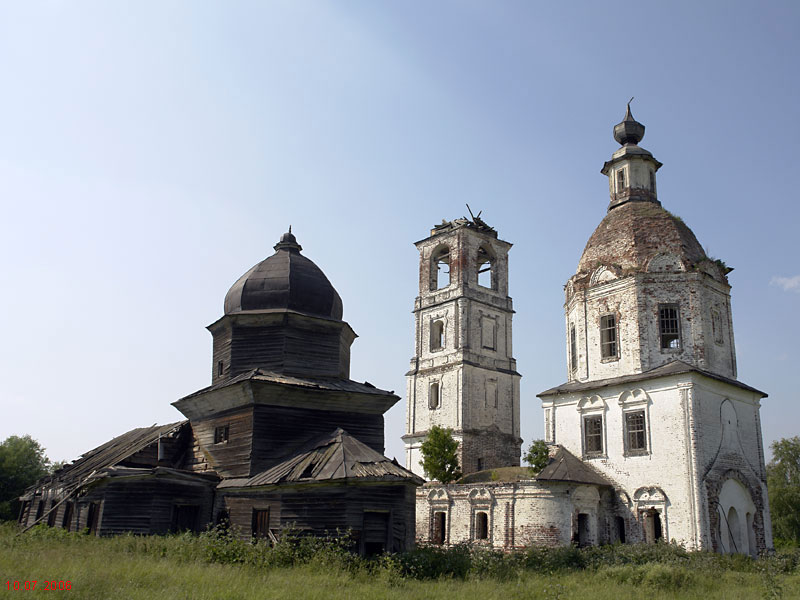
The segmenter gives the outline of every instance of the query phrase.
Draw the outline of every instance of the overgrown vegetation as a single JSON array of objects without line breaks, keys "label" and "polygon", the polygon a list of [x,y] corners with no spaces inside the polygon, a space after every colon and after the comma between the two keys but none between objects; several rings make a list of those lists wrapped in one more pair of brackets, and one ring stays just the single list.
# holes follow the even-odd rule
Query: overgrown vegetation
[{"label": "overgrown vegetation", "polygon": [[41,477],[51,472],[52,465],[41,445],[29,435],[23,436],[10,436],[0,443],[0,521],[16,519],[20,508],[18,498],[28,487],[32,485]]},{"label": "overgrown vegetation", "polygon": [[456,595],[519,599],[591,598],[602,600],[647,594],[649,599],[672,598],[714,599],[800,598],[800,550],[783,551],[756,561],[748,557],[687,552],[676,545],[618,545],[588,548],[534,548],[507,554],[479,546],[423,547],[404,554],[364,559],[350,552],[351,541],[345,534],[317,540],[290,531],[274,548],[261,541],[240,540],[219,529],[197,535],[97,538],[39,525],[22,536],[11,523],[0,527],[0,572],[10,581],[51,580],[71,581],[70,598],[323,598],[451,598]]},{"label": "overgrown vegetation", "polygon": [[452,430],[434,425],[429,431],[427,436],[420,449],[423,459],[420,463],[427,478],[447,484],[457,480],[461,477],[461,472],[457,453],[459,444],[452,436]]},{"label": "overgrown vegetation", "polygon": [[529,465],[529,471],[532,476],[536,475],[544,469],[549,464],[549,449],[546,443],[542,440],[533,440],[523,458],[525,462]]},{"label": "overgrown vegetation", "polygon": [[800,547],[800,436],[773,441],[771,447],[773,454],[773,459],[767,466],[767,480],[771,517],[776,546],[795,547]]}]

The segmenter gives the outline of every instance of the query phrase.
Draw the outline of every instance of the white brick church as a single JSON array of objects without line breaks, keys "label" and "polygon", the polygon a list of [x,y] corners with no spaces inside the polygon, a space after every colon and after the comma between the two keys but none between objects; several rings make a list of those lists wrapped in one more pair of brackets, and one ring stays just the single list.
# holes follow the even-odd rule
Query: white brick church
[{"label": "white brick church", "polygon": [[443,485],[430,481],[417,491],[417,538],[424,542],[448,544],[471,541],[508,549],[534,544],[581,544],[673,540],[689,548],[753,554],[772,546],[759,409],[765,394],[738,381],[726,264],[708,257],[690,229],[660,205],[655,175],[662,164],[640,145],[645,127],[633,119],[629,106],[623,121],[614,127],[614,137],[621,146],[601,170],[608,177],[611,201],[607,213],[587,243],[575,274],[567,281],[565,304],[567,382],[539,394],[543,404],[546,442],[551,445],[551,463],[534,479],[520,466],[519,378],[512,352],[512,302],[508,294],[508,252],[511,246],[480,218],[459,219],[436,226],[429,237],[416,244],[420,254],[420,293],[415,304],[415,353],[408,373],[406,467],[421,475],[420,446],[431,426],[449,427],[460,442],[460,459],[466,483]]}]

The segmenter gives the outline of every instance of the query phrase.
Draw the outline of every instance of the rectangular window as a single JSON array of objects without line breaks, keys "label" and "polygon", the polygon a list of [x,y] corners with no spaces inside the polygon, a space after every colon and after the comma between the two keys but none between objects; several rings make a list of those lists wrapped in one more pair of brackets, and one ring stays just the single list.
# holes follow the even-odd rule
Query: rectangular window
[{"label": "rectangular window", "polygon": [[475,539],[480,540],[484,540],[488,539],[488,514],[485,512],[476,512],[475,517]]},{"label": "rectangular window", "polygon": [[222,376],[224,371],[224,362],[222,361],[218,361],[218,366],[217,364],[218,369],[217,370],[217,374],[218,376]]},{"label": "rectangular window", "polygon": [[590,416],[584,418],[584,444],[585,454],[590,455],[595,455],[602,454],[603,450],[602,416]]},{"label": "rectangular window", "polygon": [[662,349],[680,349],[680,333],[679,310],[677,305],[663,305],[659,307],[659,329]]},{"label": "rectangular window", "polygon": [[617,192],[621,192],[625,187],[626,183],[625,168],[620,168],[622,169],[617,170],[616,174],[617,180]]},{"label": "rectangular window", "polygon": [[576,329],[574,324],[570,326],[570,370],[574,373],[577,369],[577,350]]},{"label": "rectangular window", "polygon": [[616,315],[606,315],[601,317],[600,327],[601,339],[601,355],[603,359],[612,358],[618,358]]},{"label": "rectangular window", "polygon": [[627,450],[633,452],[639,452],[646,451],[647,447],[646,440],[645,411],[625,412],[625,422],[627,442]]},{"label": "rectangular window", "polygon": [[229,425],[225,425],[221,426],[216,426],[214,434],[214,443],[217,444],[227,442],[229,438]]}]

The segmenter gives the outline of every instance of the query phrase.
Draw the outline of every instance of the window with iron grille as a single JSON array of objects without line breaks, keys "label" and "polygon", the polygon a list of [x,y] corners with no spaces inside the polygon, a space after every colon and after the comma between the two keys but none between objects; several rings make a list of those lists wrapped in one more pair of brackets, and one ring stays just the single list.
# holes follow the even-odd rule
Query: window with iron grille
[{"label": "window with iron grille", "polygon": [[680,333],[679,310],[677,305],[663,305],[659,307],[659,327],[662,349],[680,349]]},{"label": "window with iron grille", "polygon": [[570,368],[571,372],[575,372],[577,369],[577,353],[576,330],[574,324],[570,326]]},{"label": "window with iron grille", "polygon": [[601,355],[603,359],[618,357],[617,328],[616,315],[606,315],[601,317],[600,325],[601,341]]},{"label": "window with iron grille", "polygon": [[221,426],[216,426],[214,434],[214,443],[217,444],[227,442],[229,438],[229,425],[225,425]]},{"label": "window with iron grille", "polygon": [[602,416],[589,416],[584,418],[584,444],[585,454],[592,455],[602,454],[603,450]]},{"label": "window with iron grille", "polygon": [[625,413],[625,421],[627,440],[627,451],[636,452],[646,451],[647,447],[646,440],[645,411],[634,411]]}]

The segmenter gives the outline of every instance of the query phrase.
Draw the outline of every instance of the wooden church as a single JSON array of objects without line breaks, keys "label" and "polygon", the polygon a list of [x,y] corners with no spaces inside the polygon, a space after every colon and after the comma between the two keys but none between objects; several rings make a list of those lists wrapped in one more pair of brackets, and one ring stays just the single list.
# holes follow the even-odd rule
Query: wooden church
[{"label": "wooden church", "polygon": [[22,498],[20,521],[25,527],[41,522],[74,530],[86,529],[100,536],[121,533],[156,534],[182,530],[199,531],[211,524],[226,522],[240,535],[275,539],[289,525],[319,536],[338,529],[352,531],[362,554],[409,549],[414,543],[415,489],[423,480],[384,456],[384,413],[400,399],[395,393],[349,379],[350,347],[357,335],[342,317],[342,300],[323,272],[306,257],[291,230],[274,246],[275,253],[246,272],[226,293],[223,317],[208,327],[213,337],[213,369],[211,385],[172,403],[188,419],[179,423],[132,430],[89,452],[29,489]]}]

